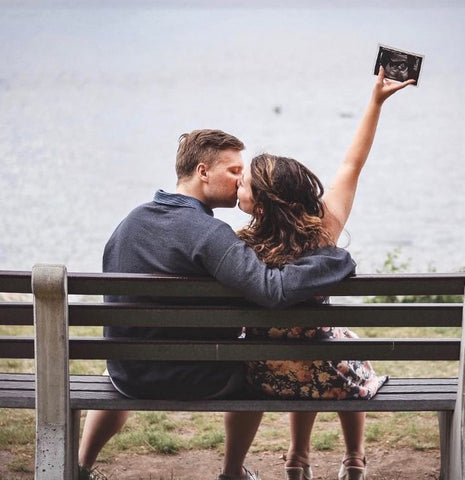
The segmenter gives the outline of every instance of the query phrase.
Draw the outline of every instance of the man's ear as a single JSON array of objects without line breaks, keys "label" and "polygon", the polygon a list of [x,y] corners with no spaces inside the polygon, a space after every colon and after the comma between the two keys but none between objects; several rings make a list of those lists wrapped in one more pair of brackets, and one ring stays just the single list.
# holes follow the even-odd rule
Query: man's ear
[{"label": "man's ear", "polygon": [[200,180],[204,182],[208,182],[208,167],[203,163],[199,163],[196,168],[196,171],[198,175]]}]

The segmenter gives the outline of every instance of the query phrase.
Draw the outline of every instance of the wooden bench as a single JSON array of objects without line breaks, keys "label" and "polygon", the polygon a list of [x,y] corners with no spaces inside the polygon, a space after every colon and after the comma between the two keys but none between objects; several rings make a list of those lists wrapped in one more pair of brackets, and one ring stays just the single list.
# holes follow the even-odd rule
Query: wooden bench
[{"label": "wooden bench", "polygon": [[[432,411],[438,411],[441,449],[441,480],[462,480],[465,469],[464,396],[465,342],[462,328],[462,338],[368,338],[306,343],[249,339],[232,341],[153,341],[78,337],[68,339],[68,326],[138,325],[142,326],[257,327],[295,325],[311,326],[326,325],[358,327],[463,327],[463,303],[387,303],[364,303],[363,297],[374,295],[428,295],[455,294],[464,296],[465,274],[361,275],[348,279],[325,293],[335,297],[330,305],[302,305],[280,310],[269,310],[246,303],[233,291],[208,278],[191,278],[161,275],[67,273],[64,266],[37,265],[31,272],[0,272],[0,292],[33,293],[33,302],[4,302],[0,304],[0,325],[35,325],[35,337],[0,337],[0,358],[35,358],[36,374],[0,374],[0,408],[36,408],[37,428],[36,455],[36,480],[76,479],[80,411],[87,409],[110,409],[184,411]],[[390,378],[373,400],[323,401],[265,399],[192,401],[138,400],[125,398],[115,390],[107,377],[87,375],[69,376],[69,358],[78,359],[246,360],[360,358],[373,360],[424,361],[452,360],[460,362],[458,378]],[[106,304],[99,301],[68,301],[71,294],[80,295],[149,295],[154,298],[153,304]]]}]

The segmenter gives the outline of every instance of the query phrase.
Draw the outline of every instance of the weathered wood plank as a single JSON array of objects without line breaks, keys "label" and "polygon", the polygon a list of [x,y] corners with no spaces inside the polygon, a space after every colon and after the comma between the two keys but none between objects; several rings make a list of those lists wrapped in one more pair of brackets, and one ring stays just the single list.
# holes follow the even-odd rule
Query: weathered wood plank
[{"label": "weathered wood plank", "polygon": [[35,381],[35,375],[32,373],[0,373],[0,382],[5,381],[21,381],[26,382],[31,381]]},{"label": "weathered wood plank", "polygon": [[[409,385],[395,386],[386,384],[378,395],[385,396],[382,398],[387,398],[391,395],[416,395],[431,394],[435,393],[440,394],[456,394],[457,390],[457,384],[429,385],[422,384],[418,385],[413,384]],[[113,392],[114,388],[110,381],[106,384],[100,383],[78,383],[72,382],[70,388],[72,392],[88,392],[90,396],[94,392]],[[10,388],[15,388],[12,386],[6,386],[5,389]],[[0,388],[4,388],[2,384]],[[32,385],[31,388],[35,388]]]},{"label": "weathered wood plank", "polygon": [[[415,378],[408,379],[390,378],[388,382],[382,387],[379,394],[398,393],[428,393],[437,392],[442,393],[457,392],[457,378],[423,378],[419,379]],[[73,391],[109,391],[113,392],[114,388],[108,376],[94,376],[90,375],[80,376],[71,375],[70,388]],[[0,390],[35,390],[35,379],[33,374],[0,374]]]},{"label": "weathered wood plank", "polygon": [[[409,377],[390,377],[388,384],[391,385],[412,385],[410,384],[419,385],[425,384],[428,385],[457,385],[458,381],[457,377]],[[71,384],[88,383],[96,384],[94,383],[111,383],[108,376],[104,375],[71,375]],[[16,376],[25,376],[27,377],[31,374],[6,374],[8,377],[9,375]],[[0,381],[3,375],[0,374]]]},{"label": "weathered wood plank", "polygon": [[[82,337],[70,339],[70,359],[106,359],[183,360],[235,360],[240,361],[281,359],[298,360],[302,359],[313,360],[328,360],[340,358],[350,358],[356,350],[357,357],[375,360],[458,360],[460,351],[460,339],[353,339],[311,343],[289,342],[285,343],[267,342],[263,344],[251,341],[233,341],[229,343],[208,342],[170,341],[157,340],[151,341],[123,339],[110,339]],[[34,339],[30,337],[0,337],[0,348],[2,358],[34,358]]]},{"label": "weathered wood plank", "polygon": [[450,384],[457,385],[458,381],[457,377],[445,377],[441,378],[439,377],[435,378],[423,377],[410,377],[412,378],[404,377],[406,378],[398,377],[392,377],[388,380],[390,385],[407,385],[413,382],[416,384],[421,385],[419,384],[444,385]]},{"label": "weathered wood plank", "polygon": [[0,382],[0,390],[3,391],[13,390],[18,391],[24,391],[35,390],[35,382],[31,381],[22,382],[20,381],[12,381],[4,380]]},{"label": "weathered wood plank", "polygon": [[[168,275],[80,273],[69,272],[68,277],[68,290],[70,294],[152,295],[156,291],[158,296],[174,297],[179,296],[196,297],[204,295],[222,297],[238,297],[237,292],[222,286],[210,278],[204,277],[192,278]],[[332,295],[414,295],[463,294],[464,274],[460,273],[452,274],[390,274],[360,275],[344,280],[337,286],[330,289],[326,293]],[[31,271],[0,271],[0,292],[31,293]]]},{"label": "weathered wood plank", "polygon": [[6,271],[0,270],[0,292],[13,293],[32,293],[31,278],[31,271]]},{"label": "weathered wood plank", "polygon": [[91,398],[87,395],[74,392],[71,396],[71,407],[79,409],[120,409],[158,411],[246,411],[250,410],[259,411],[278,411],[282,412],[295,411],[436,411],[454,410],[456,395],[452,394],[431,395],[423,397],[413,396],[410,400],[401,395],[396,398],[391,398],[387,401],[382,399],[366,401],[355,400],[349,401],[333,401],[327,400],[323,401],[285,400],[230,400],[190,401],[154,400],[131,400],[108,394],[96,394]]},{"label": "weathered wood plank", "polygon": [[6,302],[0,302],[0,325],[33,325],[33,307],[32,303]]},{"label": "weathered wood plank", "polygon": [[458,327],[462,325],[462,304],[346,304],[342,305],[332,304],[319,306],[302,305],[282,310],[266,310],[253,306],[242,307],[233,305],[215,306],[176,306],[152,304],[148,305],[133,303],[122,304],[100,303],[82,303],[69,305],[69,320],[71,326],[117,325],[169,327],[239,327],[263,327],[268,328],[272,325],[277,327],[293,325],[313,327],[326,325],[355,327],[356,326],[373,326],[380,327],[385,325],[391,327],[439,326]]},{"label": "weathered wood plank", "polygon": [[1,358],[16,358],[29,359],[34,358],[34,337],[28,337],[0,336],[0,346]]},{"label": "weathered wood plank", "polygon": [[[353,409],[373,411],[420,410],[451,410],[455,401],[457,389],[457,378],[442,379],[438,378],[426,379],[400,379],[394,378],[382,387],[374,399],[367,401],[333,401],[326,405],[327,402],[315,401],[292,400],[286,401],[273,399],[236,401],[225,400],[212,402],[195,402],[191,408],[188,402],[175,402],[170,409],[166,404],[171,402],[159,400],[138,400],[128,399],[119,394],[112,385],[108,377],[104,376],[86,376],[72,376],[70,384],[72,408],[108,408],[108,402],[116,402],[115,408],[162,410],[181,410],[190,409],[202,411],[222,411],[227,408],[246,409],[258,404],[263,406],[263,401],[275,411],[285,411],[289,408],[304,410],[309,407],[314,410],[331,411],[343,409]],[[12,379],[8,378],[9,374],[2,374],[0,378],[0,406],[15,408],[34,408],[34,401],[35,387],[32,375],[11,374]]]},{"label": "weathered wood plank", "polygon": [[[96,273],[70,273],[68,275],[68,288],[70,294],[141,295],[149,295],[163,297],[222,297],[226,298],[239,297],[238,293],[231,289],[224,287],[209,277],[187,277],[168,275],[125,274],[109,273],[104,274]],[[464,273],[455,274],[393,274],[359,275],[344,280],[338,285],[322,293],[330,295],[362,295],[414,295],[463,294]]]},{"label": "weathered wood plank", "polygon": [[72,338],[70,342],[70,357],[74,359],[175,360],[243,361],[264,360],[303,360],[326,360],[351,358],[357,351],[357,358],[377,360],[458,360],[460,352],[460,339],[390,339],[372,338],[306,342],[268,342],[262,343],[244,340],[228,342],[204,341],[132,340],[126,339]]},{"label": "weathered wood plank", "polygon": [[31,392],[15,391],[0,391],[0,408],[16,408],[35,409],[35,391]]}]

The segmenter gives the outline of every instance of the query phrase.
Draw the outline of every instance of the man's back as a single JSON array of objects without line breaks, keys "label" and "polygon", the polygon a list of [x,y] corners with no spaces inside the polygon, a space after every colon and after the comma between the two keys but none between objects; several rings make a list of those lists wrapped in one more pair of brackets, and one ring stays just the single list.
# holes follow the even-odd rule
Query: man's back
[{"label": "man's back", "polygon": [[[209,255],[211,239],[231,236],[230,228],[222,222],[213,218],[211,210],[200,202],[192,198],[158,192],[156,200],[137,207],[119,225],[106,245],[103,260],[103,271],[108,272],[149,273],[167,273],[196,276],[210,275],[204,265],[206,258],[212,270],[223,255],[219,250]],[[239,363],[219,362],[210,364],[190,362],[121,362],[109,361],[108,366],[110,375],[117,388],[129,396],[162,398],[176,396],[181,399],[196,396],[200,398],[210,397],[223,390],[232,381],[234,390],[242,388],[243,365]],[[165,328],[131,327],[105,327],[105,337],[143,338],[195,338],[204,339],[225,337],[235,339],[239,335],[236,329],[227,330],[196,328]],[[107,297],[106,301],[121,302],[129,299],[122,297]],[[150,303],[150,298],[139,298],[130,300]]]},{"label": "man's back", "polygon": [[[228,225],[214,218],[211,209],[193,198],[157,192],[156,200],[135,208],[117,228],[106,245],[103,260],[103,270],[110,272],[143,273],[165,273],[202,276],[211,275],[233,241],[239,241]],[[184,199],[186,203],[178,205],[176,202]]]}]

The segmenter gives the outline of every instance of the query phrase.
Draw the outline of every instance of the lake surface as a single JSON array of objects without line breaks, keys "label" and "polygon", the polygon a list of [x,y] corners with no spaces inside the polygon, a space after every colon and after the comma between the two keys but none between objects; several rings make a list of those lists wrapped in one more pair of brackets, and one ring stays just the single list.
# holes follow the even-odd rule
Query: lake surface
[{"label": "lake surface", "polygon": [[[403,7],[401,1],[383,7],[383,2],[327,2],[290,2],[282,9],[277,2],[224,2],[220,8],[205,0],[188,9],[183,1],[171,2],[90,2],[1,2],[0,7],[0,230],[0,269],[29,269],[37,262],[66,263],[70,271],[99,271],[103,246],[116,225],[136,205],[151,199],[156,189],[175,190],[174,160],[179,134],[198,128],[219,128],[239,136],[246,144],[245,159],[264,151],[291,156],[308,165],[328,186],[354,133],[369,98],[375,78],[372,72],[379,42],[426,55],[418,89],[410,86],[386,102],[374,146],[361,178],[354,208],[340,245],[347,246],[359,264],[359,272],[372,272],[381,266],[388,252],[400,247],[402,260],[411,259],[409,271],[426,271],[430,264],[443,273],[465,267],[465,133],[464,107],[465,9],[462,2],[413,2],[414,7]],[[248,218],[238,210],[221,209],[215,214],[237,228],[246,223]]]}]

